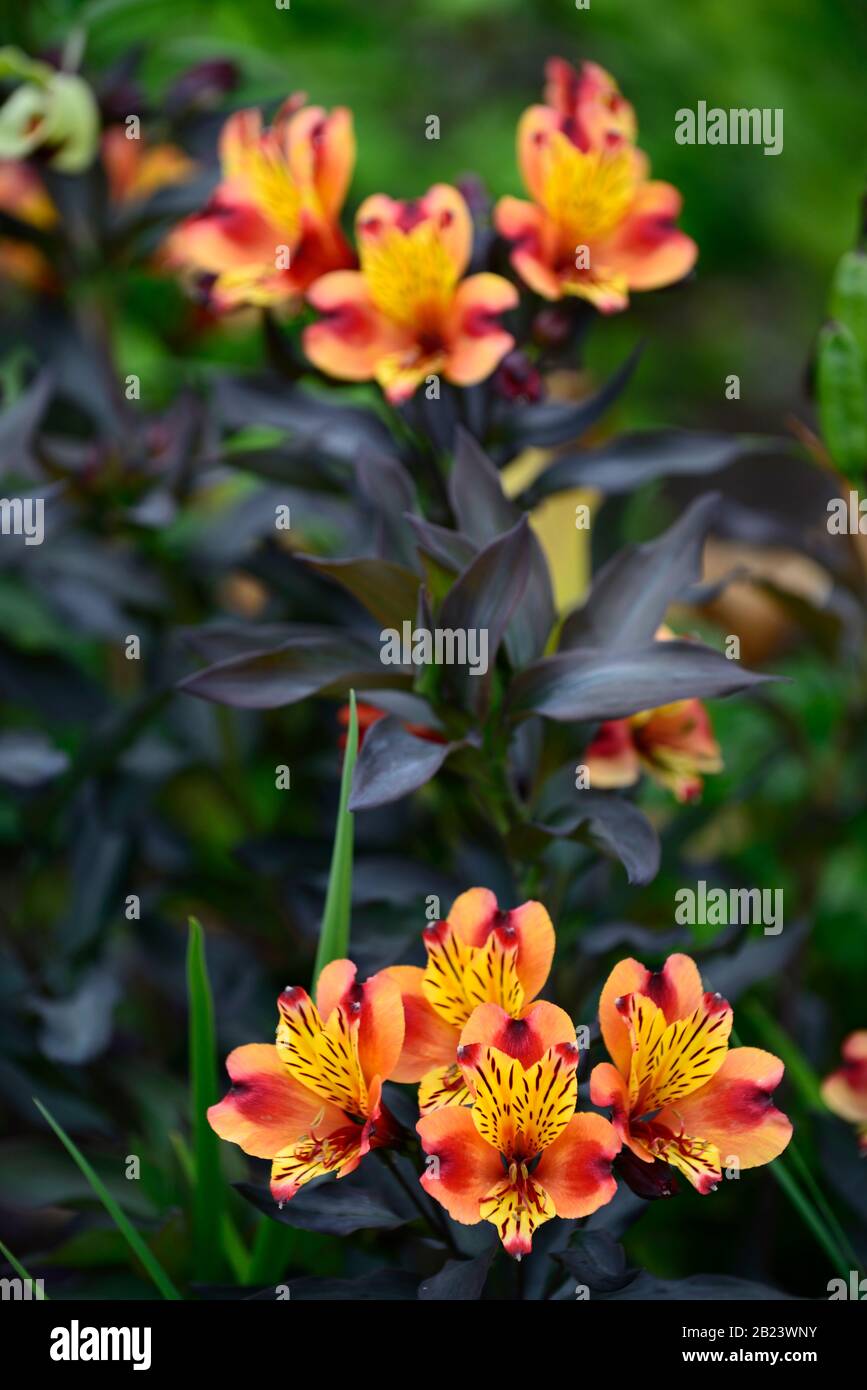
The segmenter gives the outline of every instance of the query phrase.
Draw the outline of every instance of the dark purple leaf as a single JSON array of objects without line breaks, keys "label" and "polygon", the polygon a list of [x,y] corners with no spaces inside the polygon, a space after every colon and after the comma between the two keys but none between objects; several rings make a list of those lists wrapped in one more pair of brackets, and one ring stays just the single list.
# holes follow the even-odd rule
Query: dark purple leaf
[{"label": "dark purple leaf", "polygon": [[671,603],[700,578],[703,548],[719,498],[715,492],[697,499],[670,528],[653,541],[623,548],[606,563],[595,578],[584,606],[567,618],[562,630],[559,647],[560,652],[583,646],[625,650],[653,639]]},{"label": "dark purple leaf", "polygon": [[445,760],[461,744],[436,742],[411,735],[393,715],[375,723],[365,736],[354,771],[350,808],[353,812],[377,807],[402,798],[428,782],[439,770]]},{"label": "dark purple leaf", "polygon": [[329,576],[351,593],[385,628],[399,628],[404,620],[413,620],[417,609],[418,593],[421,581],[419,576],[403,566],[384,559],[371,558],[324,559],[312,556],[303,556],[304,561],[319,572]]},{"label": "dark purple leaf", "polygon": [[502,435],[512,447],[513,454],[530,445],[546,448],[578,439],[604,414],[626,386],[637,365],[644,347],[639,343],[624,363],[596,395],[579,402],[548,402],[534,406],[514,407],[500,414],[497,433]]},{"label": "dark purple leaf", "polygon": [[536,713],[561,722],[618,719],[682,699],[723,697],[779,678],[751,671],[702,644],[680,641],[662,641],[628,652],[582,648],[545,658],[520,673],[513,682],[508,695],[508,706],[513,717]]},{"label": "dark purple leaf", "polygon": [[681,475],[702,475],[717,472],[746,454],[777,453],[788,446],[782,441],[752,436],[738,436],[719,433],[672,430],[651,430],[622,435],[603,446],[558,458],[534,480],[520,500],[529,505],[553,494],[578,487],[598,487],[608,494],[628,492],[659,478]]}]

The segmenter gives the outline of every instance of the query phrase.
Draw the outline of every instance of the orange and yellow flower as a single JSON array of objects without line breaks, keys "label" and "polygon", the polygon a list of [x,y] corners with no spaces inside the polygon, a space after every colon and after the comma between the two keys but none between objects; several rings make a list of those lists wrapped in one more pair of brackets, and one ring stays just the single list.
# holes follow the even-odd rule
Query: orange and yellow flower
[{"label": "orange and yellow flower", "polygon": [[648,1164],[659,1158],[681,1172],[702,1195],[717,1188],[724,1167],[752,1168],[772,1161],[784,1150],[793,1132],[790,1121],[773,1103],[772,1096],[784,1073],[783,1063],[772,1054],[752,1047],[728,1048],[733,1011],[719,994],[705,993],[697,967],[689,956],[671,955],[661,971],[653,974],[633,958],[616,965],[602,990],[599,1011],[601,1031],[612,1062],[596,1065],[591,1076],[591,1098],[597,1106],[610,1108],[615,1129],[631,1152]]},{"label": "orange and yellow flower", "polygon": [[[48,231],[55,227],[58,221],[57,211],[39,176],[29,164],[18,160],[0,160],[0,210],[21,222],[42,231]],[[1,238],[0,243],[0,275],[37,290],[51,289],[56,285],[56,278],[48,259],[38,247],[12,238]]]},{"label": "orange and yellow flower", "polygon": [[103,133],[101,144],[102,161],[106,171],[111,199],[119,205],[147,199],[162,188],[188,182],[197,171],[197,165],[178,146],[168,143],[150,145],[142,139],[129,139],[123,126],[113,125]]},{"label": "orange and yellow flower", "polygon": [[322,969],[314,1002],[303,988],[289,987],[279,996],[276,1044],[250,1044],[235,1049],[225,1063],[233,1085],[226,1097],[207,1111],[210,1124],[221,1138],[239,1145],[249,1155],[272,1160],[271,1193],[278,1202],[291,1199],[302,1185],[316,1177],[334,1172],[339,1179],[354,1171],[368,1151],[391,1143],[398,1131],[381,1099],[382,1084],[393,1072],[403,1046],[404,1026],[400,990],[384,971],[358,985],[354,963],[338,959]]},{"label": "orange and yellow flower", "polygon": [[829,1109],[841,1118],[855,1125],[861,1154],[867,1157],[867,1030],[857,1030],[846,1038],[841,1049],[843,1065],[824,1080],[821,1090],[822,1098]]},{"label": "orange and yellow flower", "polygon": [[324,273],[353,265],[353,256],[338,223],[354,166],[355,146],[351,114],[346,108],[335,108],[330,114],[320,107],[304,105],[301,95],[288,99],[269,128],[264,130],[260,111],[253,109],[237,112],[225,123],[220,140],[222,180],[205,208],[176,227],[165,245],[168,263],[209,280],[209,301],[220,311],[246,306],[298,305],[309,286]]},{"label": "orange and yellow flower", "polygon": [[425,378],[438,375],[459,386],[470,386],[489,376],[515,344],[497,317],[517,304],[516,287],[498,275],[482,273],[463,278],[471,256],[473,229],[471,216],[461,192],[449,185],[436,185],[417,201],[401,202],[381,194],[366,198],[357,215],[356,228],[361,270],[339,271],[323,276],[309,291],[308,300],[324,317],[304,331],[304,346],[309,359],[324,372],[339,379],[361,381],[375,379],[392,402],[406,401]]},{"label": "orange and yellow flower", "polygon": [[511,911],[500,911],[495,895],[488,889],[474,888],[458,896],[445,920],[427,924],[423,935],[428,957],[427,967],[393,966],[387,972],[400,988],[405,1014],[404,1048],[392,1077],[399,1082],[420,1082],[419,1107],[422,1115],[444,1106],[467,1104],[471,1097],[456,1056],[461,1034],[477,1005],[495,1002],[517,1024],[511,1035],[516,1047],[521,1036],[531,1036],[534,1016],[538,1022],[551,1005],[531,1004],[545,984],[551,967],[555,942],[552,922],[542,903],[530,901]]},{"label": "orange and yellow flower", "polygon": [[462,1034],[458,1058],[473,1103],[469,1106],[450,1106],[422,1116],[417,1126],[428,1161],[420,1183],[458,1223],[475,1224],[483,1220],[493,1223],[507,1252],[518,1258],[530,1252],[534,1230],[555,1216],[571,1218],[585,1217],[609,1201],[617,1188],[611,1166],[622,1144],[611,1124],[599,1114],[576,1113],[578,1052],[574,1027],[566,1014],[552,1005],[535,1005],[545,1015],[544,1023],[522,1024],[494,1003],[478,1006]]},{"label": "orange and yellow flower", "polygon": [[531,202],[505,196],[497,205],[494,222],[502,235],[513,244],[512,265],[531,289],[550,301],[573,295],[590,301],[604,314],[626,308],[630,291],[658,289],[682,279],[692,268],[698,254],[694,241],[674,226],[683,200],[671,184],[649,179],[649,161],[635,145],[635,115],[610,76],[594,64],[584,64],[577,74],[563,60],[553,59],[547,66],[546,103],[530,107],[520,120],[517,140],[518,162]]},{"label": "orange and yellow flower", "polygon": [[588,769],[590,785],[598,789],[621,788],[635,784],[643,771],[672,792],[679,802],[693,801],[701,795],[704,775],[720,772],[723,765],[719,746],[714,736],[709,715],[699,699],[687,699],[621,719],[603,722],[584,754],[584,763]]}]

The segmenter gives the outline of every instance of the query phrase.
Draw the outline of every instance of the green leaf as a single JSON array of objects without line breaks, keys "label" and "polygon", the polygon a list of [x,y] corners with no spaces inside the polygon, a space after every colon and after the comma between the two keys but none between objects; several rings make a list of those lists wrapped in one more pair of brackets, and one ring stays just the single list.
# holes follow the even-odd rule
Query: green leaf
[{"label": "green leaf", "polygon": [[197,1279],[215,1280],[221,1272],[220,1237],[226,1189],[220,1171],[219,1139],[207,1120],[207,1108],[218,1101],[218,1088],[213,1000],[207,970],[202,926],[195,918],[189,920],[189,932],[186,965],[189,1029],[189,1054],[194,1167],[195,1177],[192,1208],[195,1270]]},{"label": "green leaf", "polygon": [[332,961],[347,957],[349,945],[353,854],[353,816],[349,809],[349,798],[358,747],[358,724],[354,689],[350,694],[350,715],[342,774],[338,812],[328,885],[313,976],[314,989],[323,968]]},{"label": "green leaf", "polygon": [[823,436],[834,464],[848,478],[858,478],[867,469],[867,394],[865,390],[865,366],[858,343],[852,331],[842,323],[830,322],[820,332],[817,369],[817,383],[819,412]]},{"label": "green leaf", "polygon": [[162,1266],[129,1220],[88,1161],[43,1104],[34,1096],[34,1104],[69,1153],[134,1253],[164,1298],[170,1300],[180,1300],[181,1296]]}]

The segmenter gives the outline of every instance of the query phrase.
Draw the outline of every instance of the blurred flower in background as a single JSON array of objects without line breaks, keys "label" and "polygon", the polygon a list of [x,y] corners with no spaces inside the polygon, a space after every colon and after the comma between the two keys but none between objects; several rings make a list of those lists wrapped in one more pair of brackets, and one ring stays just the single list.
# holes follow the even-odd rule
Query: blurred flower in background
[{"label": "blurred flower in background", "polygon": [[506,196],[496,205],[495,222],[500,233],[513,244],[512,263],[523,280],[542,297],[554,301],[568,294],[589,300],[603,314],[627,308],[630,290],[652,290],[681,280],[693,268],[698,252],[693,240],[674,226],[683,201],[673,185],[649,179],[649,160],[632,143],[636,133],[634,114],[607,73],[594,64],[584,64],[579,75],[564,60],[554,59],[547,66],[546,104],[530,107],[520,120],[517,139],[518,163],[532,203]]},{"label": "blurred flower in background", "polygon": [[297,307],[306,289],[322,274],[354,263],[338,221],[354,167],[355,147],[351,114],[343,107],[328,113],[321,107],[305,105],[300,93],[284,103],[271,126],[263,129],[261,113],[255,109],[237,112],[226,121],[220,140],[222,180],[204,209],[185,220],[169,237],[166,245],[167,261],[206,282],[210,304],[220,312],[245,305]]}]

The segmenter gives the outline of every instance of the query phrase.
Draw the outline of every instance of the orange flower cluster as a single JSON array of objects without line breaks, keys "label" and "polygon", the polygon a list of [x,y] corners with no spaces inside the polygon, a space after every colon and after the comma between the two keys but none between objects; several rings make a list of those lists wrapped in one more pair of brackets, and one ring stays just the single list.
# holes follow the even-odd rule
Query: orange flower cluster
[{"label": "orange flower cluster", "polygon": [[[355,220],[357,255],[351,251],[338,223],[354,166],[355,148],[351,114],[341,107],[329,113],[292,96],[267,130],[256,110],[241,111],[228,120],[221,139],[222,180],[206,207],[174,230],[167,247],[169,263],[206,281],[216,310],[252,305],[299,309],[304,299],[321,315],[302,335],[307,356],[322,372],[345,381],[377,381],[393,404],[404,401],[433,376],[466,388],[490,376],[515,344],[499,317],[518,304],[518,289],[500,274],[468,274],[474,227],[467,203],[457,188],[439,183],[418,198],[403,202],[378,193],[363,200]],[[673,225],[681,202],[673,186],[649,180],[647,159],[635,146],[635,115],[609,74],[586,62],[578,74],[561,59],[548,63],[545,103],[529,108],[519,124],[517,157],[533,203],[503,197],[496,210],[496,227],[512,245],[512,264],[528,287],[548,299],[580,295],[606,313],[626,307],[629,290],[657,288],[684,277],[696,260],[696,245]]]},{"label": "orange flower cluster", "polygon": [[280,997],[276,1044],[240,1046],[227,1060],[233,1090],[208,1113],[214,1130],[252,1155],[272,1160],[271,1193],[282,1203],[313,1177],[351,1173],[369,1151],[401,1141],[401,1132],[382,1100],[383,1082],[419,1083],[419,1136],[427,1157],[420,1185],[460,1224],[493,1223],[505,1249],[517,1258],[530,1251],[534,1230],[553,1217],[584,1218],[611,1200],[616,1188],[614,1165],[623,1147],[642,1165],[669,1164],[703,1194],[713,1191],[725,1172],[767,1164],[784,1150],[793,1131],[790,1122],[772,1103],[784,1066],[774,1055],[751,1047],[728,1047],[733,1010],[721,996],[705,992],[695,963],[685,955],[672,955],[657,974],[630,958],[616,965],[602,990],[598,1021],[611,1061],[597,1064],[590,1079],[590,1100],[611,1117],[578,1107],[579,1047],[574,1023],[562,1008],[538,998],[549,977],[555,946],[554,924],[539,901],[503,912],[490,890],[475,887],[458,897],[446,920],[430,923],[424,932],[427,967],[392,966],[359,985],[353,963],[335,960],[320,976],[315,1003],[302,988],[286,989]]}]

